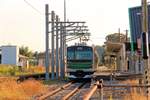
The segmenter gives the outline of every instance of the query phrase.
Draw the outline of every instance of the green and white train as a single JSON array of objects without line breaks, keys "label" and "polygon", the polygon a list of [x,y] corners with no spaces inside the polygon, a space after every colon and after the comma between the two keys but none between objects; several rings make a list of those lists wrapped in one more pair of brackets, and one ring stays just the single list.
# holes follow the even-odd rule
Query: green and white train
[{"label": "green and white train", "polygon": [[87,79],[91,78],[93,73],[95,72],[97,67],[95,63],[95,59],[94,48],[90,46],[80,45],[74,45],[76,46],[71,46],[67,47],[67,70],[68,78],[70,79],[74,79],[83,78]]}]

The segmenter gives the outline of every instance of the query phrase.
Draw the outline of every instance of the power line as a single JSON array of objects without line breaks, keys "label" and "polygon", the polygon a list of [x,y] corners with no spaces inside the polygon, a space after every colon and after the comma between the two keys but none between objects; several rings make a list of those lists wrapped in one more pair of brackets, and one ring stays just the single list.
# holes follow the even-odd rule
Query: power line
[{"label": "power line", "polygon": [[23,1],[27,4],[33,9],[37,12],[41,14],[42,16],[43,14],[31,4],[27,1],[25,0]]},{"label": "power line", "polygon": [[96,39],[105,39],[105,37],[91,37],[89,38]]}]

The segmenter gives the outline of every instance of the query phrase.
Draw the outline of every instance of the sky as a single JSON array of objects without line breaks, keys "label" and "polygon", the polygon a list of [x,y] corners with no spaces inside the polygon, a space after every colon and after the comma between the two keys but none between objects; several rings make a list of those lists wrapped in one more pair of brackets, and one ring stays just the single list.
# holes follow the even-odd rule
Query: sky
[{"label": "sky", "polygon": [[[50,11],[54,10],[57,15],[63,20],[63,0],[0,0],[0,46],[5,45],[7,45],[28,46],[30,50],[34,51],[38,51],[40,52],[45,51],[45,4],[49,4],[49,11]],[[86,21],[86,25],[87,25],[90,31],[91,35],[91,43],[97,45],[102,45],[105,41],[105,37],[109,34],[113,33],[118,32],[118,28],[120,28],[121,32],[125,32],[126,28],[127,29],[129,30],[128,9],[130,7],[138,6],[141,4],[141,0],[66,0],[66,7],[67,19],[69,19],[69,21]],[[31,4],[31,5],[27,4],[27,2]]]}]

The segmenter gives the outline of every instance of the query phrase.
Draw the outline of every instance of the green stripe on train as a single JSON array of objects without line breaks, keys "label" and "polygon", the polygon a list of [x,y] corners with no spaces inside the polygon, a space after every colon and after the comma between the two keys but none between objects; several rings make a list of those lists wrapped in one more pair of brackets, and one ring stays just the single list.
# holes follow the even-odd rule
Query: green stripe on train
[{"label": "green stripe on train", "polygon": [[77,69],[86,69],[91,68],[92,64],[92,62],[69,62],[68,64],[68,68]]}]

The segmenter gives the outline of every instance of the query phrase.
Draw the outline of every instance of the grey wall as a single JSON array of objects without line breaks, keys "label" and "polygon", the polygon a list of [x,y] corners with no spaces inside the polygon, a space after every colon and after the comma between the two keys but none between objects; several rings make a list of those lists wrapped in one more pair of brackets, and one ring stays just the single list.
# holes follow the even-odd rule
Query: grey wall
[{"label": "grey wall", "polygon": [[2,64],[10,64],[17,65],[18,61],[19,48],[16,47],[18,46],[2,46],[2,50],[1,48],[2,52],[1,59],[2,57],[1,61],[2,59]]}]

